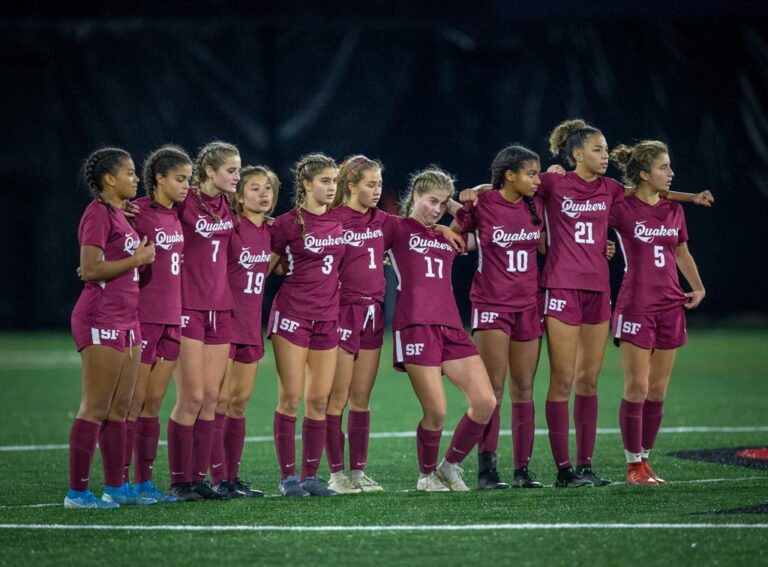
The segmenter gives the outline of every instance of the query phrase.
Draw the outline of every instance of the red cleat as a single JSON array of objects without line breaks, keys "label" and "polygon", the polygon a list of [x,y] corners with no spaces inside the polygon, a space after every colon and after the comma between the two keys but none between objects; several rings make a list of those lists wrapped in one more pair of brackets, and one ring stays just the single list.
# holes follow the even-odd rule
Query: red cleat
[{"label": "red cleat", "polygon": [[647,475],[655,480],[657,484],[666,484],[667,482],[656,475],[656,474],[650,467],[648,459],[642,459],[642,465]]},{"label": "red cleat", "polygon": [[647,473],[642,463],[628,464],[626,480],[627,484],[637,486],[654,486],[658,484],[656,480]]}]

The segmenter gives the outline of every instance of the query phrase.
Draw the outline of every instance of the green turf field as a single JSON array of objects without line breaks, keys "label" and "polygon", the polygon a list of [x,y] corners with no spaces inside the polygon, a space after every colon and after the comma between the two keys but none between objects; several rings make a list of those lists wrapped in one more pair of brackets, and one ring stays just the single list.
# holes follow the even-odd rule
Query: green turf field
[{"label": "green turf field", "polygon": [[[391,345],[387,342],[372,405],[372,433],[367,471],[388,490],[383,494],[292,500],[277,497],[278,470],[271,437],[276,391],[274,364],[270,349],[263,361],[249,413],[241,476],[274,497],[247,501],[187,503],[110,511],[71,511],[62,509],[68,474],[67,434],[79,400],[79,358],[68,335],[0,335],[0,479],[0,565],[41,564],[113,565],[152,561],[170,564],[225,564],[360,563],[539,565],[687,564],[768,565],[768,520],[765,513],[715,513],[721,510],[768,504],[768,470],[674,458],[669,452],[702,449],[768,446],[768,333],[691,332],[689,345],[680,351],[665,408],[665,421],[653,455],[654,469],[671,483],[660,487],[628,487],[622,483],[625,464],[617,422],[622,380],[617,348],[610,347],[601,378],[599,431],[595,460],[597,472],[618,481],[614,486],[567,491],[553,490],[424,494],[413,491],[418,473],[413,434],[421,414],[406,377],[391,370]],[[531,469],[550,487],[555,476],[543,416],[548,370],[544,353],[536,384],[537,433]],[[508,402],[503,406],[499,461],[503,479],[511,476],[512,460]],[[466,408],[462,397],[449,384],[447,429],[451,429]],[[167,489],[167,455],[162,445],[154,471],[157,484]],[[101,495],[101,466],[97,451],[92,478],[94,493]],[[470,486],[477,472],[474,453],[464,463]],[[172,386],[161,417],[163,429],[174,400]],[[443,435],[443,451],[450,437]]]}]

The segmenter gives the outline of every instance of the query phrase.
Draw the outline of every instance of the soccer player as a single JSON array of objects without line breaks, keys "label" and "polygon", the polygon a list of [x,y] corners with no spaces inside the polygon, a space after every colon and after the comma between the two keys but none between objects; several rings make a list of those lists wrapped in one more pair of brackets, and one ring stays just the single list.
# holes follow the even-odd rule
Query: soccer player
[{"label": "soccer player", "polygon": [[[294,208],[277,218],[272,227],[272,267],[281,262],[285,278],[273,302],[268,327],[269,337],[272,341],[279,380],[279,397],[274,419],[274,434],[278,462],[281,470],[280,493],[285,496],[332,496],[337,495],[316,475],[326,439],[326,412],[334,378],[339,338],[338,324],[339,308],[339,264],[344,254],[344,240],[341,224],[327,212],[336,192],[337,168],[333,159],[321,153],[314,153],[302,157],[295,166]],[[304,395],[305,414],[302,426],[302,441],[303,445],[301,483],[295,473],[295,433],[298,407]]]},{"label": "soccer player", "polygon": [[[82,174],[86,186],[94,199],[85,209],[78,230],[80,250],[80,276],[86,283],[71,316],[72,335],[83,362],[80,407],[70,433],[70,474],[69,489],[64,500],[64,508],[115,509],[121,504],[152,504],[154,499],[140,498],[126,490],[123,478],[123,466],[126,431],[125,424],[136,379],[140,353],[140,331],[138,319],[139,283],[139,267],[152,263],[155,257],[155,246],[145,238],[141,241],[121,209],[123,202],[135,196],[139,178],[130,155],[126,151],[116,148],[102,148],[92,153],[84,162]],[[100,447],[104,470],[104,494],[99,501],[89,489],[90,471],[97,441]]]},{"label": "soccer player", "polygon": [[184,261],[182,265],[182,311],[180,352],[176,374],[177,401],[169,419],[168,434],[171,492],[178,500],[229,499],[228,495],[212,490],[204,481],[210,466],[214,419],[219,392],[226,370],[230,347],[232,299],[227,276],[227,251],[235,222],[226,196],[236,192],[241,160],[236,146],[215,140],[203,147],[198,155],[194,169],[196,186],[190,189],[185,200],[180,205],[180,217],[185,243]]},{"label": "soccer player", "polygon": [[[409,192],[403,201],[401,212],[405,218],[390,216],[384,226],[385,244],[399,283],[393,324],[395,369],[407,372],[423,410],[423,417],[417,428],[417,450],[420,472],[416,489],[426,491],[468,491],[459,465],[480,439],[496,407],[496,401],[488,375],[474,345],[463,329],[451,286],[451,270],[456,251],[443,234],[434,230],[434,226],[444,214],[453,191],[453,178],[439,168],[431,167],[412,175]],[[446,401],[442,378],[443,371],[467,398],[469,408],[455,428],[454,436],[442,462],[438,465],[439,446],[446,412]]]},{"label": "soccer player", "polygon": [[[687,340],[684,310],[697,308],[705,296],[705,290],[693,258],[688,249],[688,236],[683,210],[679,204],[660,197],[660,193],[668,191],[674,176],[667,146],[659,141],[647,140],[630,147],[621,144],[611,152],[611,156],[625,174],[625,184],[634,189],[633,194],[611,210],[610,223],[617,233],[626,264],[625,272],[612,320],[614,343],[620,346],[625,379],[623,397],[620,408],[620,426],[628,465],[626,480],[630,485],[656,485],[665,483],[650,467],[648,458],[661,424],[663,403],[677,351]],[[679,283],[678,268],[692,288],[692,292],[684,293]]]},{"label": "soccer player", "polygon": [[127,423],[126,458],[126,482],[132,454],[135,453],[134,479],[136,494],[153,498],[160,502],[176,502],[176,497],[162,493],[152,482],[152,469],[156,457],[160,432],[159,413],[179,352],[181,333],[181,269],[184,246],[184,237],[178,215],[179,204],[187,197],[192,171],[192,161],[185,151],[176,146],[168,145],[155,150],[146,158],[143,169],[143,179],[146,196],[134,201],[139,210],[132,222],[140,237],[145,237],[155,245],[156,260],[140,274],[139,320],[141,324],[142,348],[137,381]]},{"label": "soccer player", "polygon": [[478,248],[479,258],[471,289],[472,311],[472,330],[479,353],[489,374],[496,398],[497,405],[480,441],[478,452],[478,489],[502,489],[510,486],[501,481],[497,469],[496,456],[499,434],[499,414],[508,368],[510,375],[510,394],[512,402],[512,427],[514,454],[514,479],[512,485],[517,488],[543,488],[528,471],[535,434],[534,408],[532,388],[538,362],[543,331],[542,301],[539,292],[537,249],[543,249],[542,202],[536,195],[539,184],[540,162],[537,154],[519,145],[511,145],[498,152],[491,166],[492,187],[497,190],[482,194],[474,206],[468,202],[458,211],[454,225],[464,233],[470,233],[468,249]]},{"label": "soccer player", "polygon": [[271,255],[270,240],[270,225],[267,218],[276,204],[280,181],[272,170],[264,166],[250,166],[242,169],[233,203],[236,214],[236,227],[229,244],[228,257],[229,283],[234,302],[232,336],[227,372],[220,391],[216,413],[211,465],[211,477],[214,490],[235,497],[261,497],[264,493],[250,488],[250,484],[238,477],[246,430],[245,413],[252,394],[259,363],[265,353],[261,327],[264,290]]}]

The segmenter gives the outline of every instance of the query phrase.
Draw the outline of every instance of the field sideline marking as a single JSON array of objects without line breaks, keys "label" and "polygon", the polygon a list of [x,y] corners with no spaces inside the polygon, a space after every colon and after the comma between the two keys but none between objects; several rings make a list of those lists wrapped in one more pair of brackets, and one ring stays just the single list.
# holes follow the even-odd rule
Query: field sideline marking
[{"label": "field sideline marking", "polygon": [[[668,434],[691,433],[745,433],[768,432],[768,426],[723,426],[719,427],[697,426],[682,426],[680,427],[662,427],[659,433]],[[69,444],[46,444],[44,445],[16,445],[0,446],[0,452],[36,451],[43,450],[65,450],[69,449]],[[402,432],[370,432],[370,439],[416,438],[416,431],[406,431]],[[245,442],[252,443],[274,442],[273,436],[253,436],[245,438]],[[597,428],[597,434],[620,434],[620,428]],[[535,435],[548,435],[548,429],[535,429]],[[500,430],[500,436],[511,436],[511,430]],[[453,431],[444,430],[442,435],[447,436],[453,435]],[[167,445],[167,441],[162,440],[158,443],[162,446]],[[569,434],[574,434],[575,430],[571,429]],[[300,440],[301,436],[297,434],[296,439]]]},{"label": "field sideline marking", "polygon": [[401,532],[515,530],[552,530],[575,529],[674,529],[681,530],[704,529],[768,529],[768,523],[747,523],[731,524],[701,523],[679,524],[674,523],[644,524],[606,523],[527,523],[523,524],[476,524],[454,525],[411,525],[349,526],[332,525],[326,526],[235,525],[98,525],[34,524],[0,524],[0,529],[54,530],[145,531],[206,531],[287,532],[368,532],[390,531]]}]

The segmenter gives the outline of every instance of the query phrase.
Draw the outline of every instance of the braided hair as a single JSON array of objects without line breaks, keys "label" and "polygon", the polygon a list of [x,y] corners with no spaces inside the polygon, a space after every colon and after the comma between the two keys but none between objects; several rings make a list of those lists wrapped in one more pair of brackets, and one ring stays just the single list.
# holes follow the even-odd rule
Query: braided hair
[{"label": "braided hair", "polygon": [[346,158],[340,166],[337,181],[337,191],[334,197],[331,207],[335,208],[343,204],[348,201],[350,195],[349,184],[355,185],[362,180],[366,171],[375,170],[383,171],[384,168],[380,161],[370,159],[363,155],[357,155]]},{"label": "braided hair", "polygon": [[[526,162],[533,161],[540,162],[538,154],[518,144],[514,144],[506,147],[499,152],[494,159],[491,166],[491,174],[492,184],[494,189],[501,189],[504,183],[506,171],[519,172],[524,166]],[[536,210],[533,197],[523,196],[524,201],[528,207],[534,225],[541,225],[542,221]]]},{"label": "braided hair", "polygon": [[225,163],[226,159],[232,156],[238,156],[239,152],[236,146],[226,142],[215,140],[201,147],[194,165],[192,184],[195,186],[190,188],[200,208],[203,210],[217,222],[221,222],[221,218],[213,213],[208,205],[204,201],[201,196],[200,188],[202,184],[209,180],[206,170],[207,165],[211,167],[215,170]]},{"label": "braided hair", "polygon": [[603,135],[600,130],[587,124],[583,119],[571,119],[563,122],[554,128],[549,137],[549,148],[553,157],[563,159],[574,168],[576,164],[573,155],[573,151],[583,147],[591,135]]},{"label": "braided hair", "polygon": [[410,176],[409,189],[400,202],[401,215],[405,217],[409,217],[413,209],[415,193],[421,196],[436,188],[440,188],[448,190],[451,195],[454,193],[454,185],[455,179],[448,173],[436,165],[432,165],[422,170],[414,173]]},{"label": "braided hair", "polygon": [[296,222],[301,228],[302,238],[306,238],[306,227],[301,209],[306,200],[306,190],[303,183],[307,181],[311,182],[318,173],[324,169],[337,167],[335,162],[331,157],[319,152],[305,155],[301,157],[294,167],[294,195],[293,200],[296,213]]},{"label": "braided hair", "polygon": [[169,172],[178,167],[186,165],[192,165],[192,161],[188,154],[179,146],[167,144],[149,154],[145,160],[142,175],[142,179],[146,194],[155,206],[155,192],[157,188],[157,175],[166,176]]},{"label": "braided hair", "polygon": [[103,179],[106,174],[115,174],[122,161],[132,158],[127,151],[114,147],[105,147],[92,152],[86,159],[83,164],[81,170],[81,176],[86,188],[93,197],[103,203],[110,211],[113,207],[103,199]]}]

